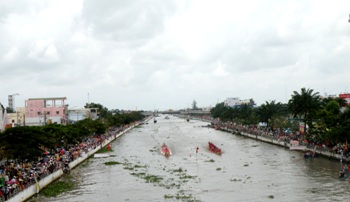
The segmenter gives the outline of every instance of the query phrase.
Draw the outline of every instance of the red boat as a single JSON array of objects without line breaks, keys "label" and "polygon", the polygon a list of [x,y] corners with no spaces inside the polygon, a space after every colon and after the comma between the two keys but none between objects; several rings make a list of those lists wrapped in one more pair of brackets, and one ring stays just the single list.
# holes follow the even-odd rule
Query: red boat
[{"label": "red boat", "polygon": [[209,142],[208,143],[208,147],[210,151],[215,153],[219,155],[223,154],[222,153],[221,149],[214,145],[213,143]]},{"label": "red boat", "polygon": [[165,156],[170,156],[172,153],[169,147],[164,143],[163,144],[161,148],[161,154]]}]

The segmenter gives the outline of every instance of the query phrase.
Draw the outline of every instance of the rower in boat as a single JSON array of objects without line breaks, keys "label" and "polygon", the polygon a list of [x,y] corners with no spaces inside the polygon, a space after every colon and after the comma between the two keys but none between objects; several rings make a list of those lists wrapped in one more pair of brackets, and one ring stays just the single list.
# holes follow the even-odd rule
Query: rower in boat
[{"label": "rower in boat", "polygon": [[210,142],[208,142],[208,144],[209,150],[219,155],[223,154],[222,153],[221,149],[220,149],[212,143]]},{"label": "rower in boat", "polygon": [[171,151],[168,146],[164,143],[163,144],[161,148],[161,152],[163,155],[168,157],[169,156],[172,154]]}]

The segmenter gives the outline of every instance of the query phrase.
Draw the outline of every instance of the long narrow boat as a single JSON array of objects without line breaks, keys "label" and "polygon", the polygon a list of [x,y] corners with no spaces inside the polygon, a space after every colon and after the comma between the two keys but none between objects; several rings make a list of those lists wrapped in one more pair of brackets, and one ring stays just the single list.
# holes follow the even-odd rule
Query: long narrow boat
[{"label": "long narrow boat", "polygon": [[339,172],[339,179],[341,180],[345,180],[350,176],[350,172],[348,166],[344,165],[346,166],[343,165]]},{"label": "long narrow boat", "polygon": [[213,143],[209,142],[208,143],[208,147],[210,151],[219,155],[223,154],[222,153],[221,149],[214,145]]},{"label": "long narrow boat", "polygon": [[348,171],[344,171],[346,172],[340,172],[339,175],[339,179],[341,180],[345,180],[350,176],[350,172]]},{"label": "long narrow boat", "polygon": [[161,148],[161,154],[168,157],[168,156],[172,155],[172,153],[169,147],[164,143],[163,144]]}]

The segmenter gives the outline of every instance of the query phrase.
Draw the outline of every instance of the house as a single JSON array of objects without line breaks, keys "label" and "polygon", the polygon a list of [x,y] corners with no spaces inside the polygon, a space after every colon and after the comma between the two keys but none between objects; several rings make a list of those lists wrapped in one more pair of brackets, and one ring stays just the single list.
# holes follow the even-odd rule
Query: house
[{"label": "house", "polygon": [[25,119],[24,117],[25,123],[23,123],[27,126],[36,126],[45,125],[48,123],[66,124],[67,122],[67,113],[66,115],[68,105],[65,104],[66,98],[67,97],[54,97],[52,98],[31,98],[25,101]]},{"label": "house", "polygon": [[15,112],[9,113],[8,112],[6,117],[8,121],[8,123],[11,123],[12,125],[12,127],[17,126],[22,126],[24,125],[25,109],[24,107],[16,107],[16,108]]}]

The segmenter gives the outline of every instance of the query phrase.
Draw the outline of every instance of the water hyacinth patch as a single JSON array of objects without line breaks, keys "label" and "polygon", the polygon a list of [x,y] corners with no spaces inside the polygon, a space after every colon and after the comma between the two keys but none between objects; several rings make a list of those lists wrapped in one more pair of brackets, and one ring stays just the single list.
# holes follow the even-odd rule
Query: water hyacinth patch
[{"label": "water hyacinth patch", "polygon": [[122,163],[115,161],[110,161],[108,162],[103,163],[106,165],[115,165],[122,164]]}]

